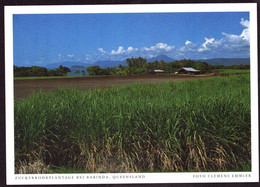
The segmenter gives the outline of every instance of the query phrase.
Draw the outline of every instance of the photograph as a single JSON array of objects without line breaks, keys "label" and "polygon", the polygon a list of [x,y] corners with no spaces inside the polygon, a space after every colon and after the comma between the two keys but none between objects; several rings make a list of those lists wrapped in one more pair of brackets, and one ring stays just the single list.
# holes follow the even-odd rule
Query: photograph
[{"label": "photograph", "polygon": [[231,182],[259,182],[258,137],[257,49],[256,14],[256,3],[238,4],[176,4],[126,5],[39,6],[5,6],[6,60],[5,64],[6,80],[6,105],[7,179],[8,184],[87,184],[110,183],[132,183]]}]

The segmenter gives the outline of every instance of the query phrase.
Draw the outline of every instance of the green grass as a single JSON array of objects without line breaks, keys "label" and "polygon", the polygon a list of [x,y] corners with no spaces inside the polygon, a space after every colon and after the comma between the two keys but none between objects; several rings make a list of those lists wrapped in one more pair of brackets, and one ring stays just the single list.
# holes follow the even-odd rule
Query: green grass
[{"label": "green grass", "polygon": [[228,75],[232,75],[245,74],[249,74],[250,72],[250,70],[248,69],[242,70],[244,69],[215,69],[211,71],[214,72],[218,72],[218,75],[222,75],[223,76]]},{"label": "green grass", "polygon": [[96,89],[85,92],[74,89],[63,89],[55,92],[34,94],[23,100],[15,102],[15,154],[16,164],[20,161],[28,161],[36,159],[42,159],[46,165],[84,170],[86,172],[112,172],[171,171],[217,171],[238,170],[246,167],[245,162],[250,163],[251,154],[250,133],[250,79],[249,74],[229,77],[214,77],[204,80],[200,80],[180,82],[170,82],[159,84],[134,84],[102,90]]}]

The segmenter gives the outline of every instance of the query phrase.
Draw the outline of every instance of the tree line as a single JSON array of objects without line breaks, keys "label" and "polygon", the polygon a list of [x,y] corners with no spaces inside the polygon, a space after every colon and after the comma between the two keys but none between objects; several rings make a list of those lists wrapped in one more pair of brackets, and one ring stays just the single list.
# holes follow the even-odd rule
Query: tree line
[{"label": "tree line", "polygon": [[89,75],[129,75],[144,74],[148,74],[153,72],[157,69],[164,70],[165,73],[170,74],[174,73],[179,69],[183,67],[191,67],[195,69],[200,70],[203,72],[209,72],[214,69],[249,69],[251,65],[232,65],[228,66],[220,65],[214,65],[206,63],[206,62],[190,60],[191,59],[185,59],[172,62],[167,62],[167,63],[162,60],[160,61],[149,62],[144,58],[139,57],[137,58],[130,58],[126,59],[127,66],[124,66],[120,64],[118,67],[102,68],[99,66],[90,66],[86,69]]},{"label": "tree line", "polygon": [[67,74],[67,73],[71,71],[69,68],[61,65],[57,68],[52,70],[48,70],[47,68],[38,66],[24,67],[22,67],[14,66],[14,76],[17,77],[25,77],[42,76],[63,76]]},{"label": "tree line", "polygon": [[[117,66],[105,68],[101,68],[100,66],[90,66],[85,69],[89,75],[129,75],[148,74],[153,72],[158,69],[163,70],[166,74],[170,74],[174,73],[179,69],[183,67],[191,67],[195,69],[200,70],[203,72],[209,72],[215,69],[249,69],[251,65],[232,65],[228,66],[222,65],[215,65],[209,64],[205,62],[200,61],[196,61],[188,59],[178,60],[171,62],[167,62],[167,63],[162,60],[161,61],[147,62],[147,59],[140,57],[136,58],[127,58],[126,61],[127,65],[125,67],[121,64]],[[49,70],[46,68],[37,66],[25,67],[20,67],[14,66],[14,76],[17,77],[41,76],[63,76],[72,71],[67,67],[60,65],[59,67],[53,70]],[[82,75],[85,76],[85,71],[81,71]],[[75,74],[80,74],[79,70],[77,73]]]}]

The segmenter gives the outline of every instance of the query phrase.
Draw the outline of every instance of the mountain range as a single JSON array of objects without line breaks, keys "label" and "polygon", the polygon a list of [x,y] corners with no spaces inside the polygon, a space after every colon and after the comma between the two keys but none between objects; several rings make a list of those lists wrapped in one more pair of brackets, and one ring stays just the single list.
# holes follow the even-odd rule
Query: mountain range
[{"label": "mountain range", "polygon": [[148,62],[153,62],[157,60],[159,63],[162,59],[162,61],[167,62],[171,62],[175,61],[175,60],[165,55],[158,55],[158,56],[147,59]]},{"label": "mountain range", "polygon": [[[126,61],[111,61],[107,60],[109,61],[98,61],[94,63],[90,64],[85,63],[81,62],[66,61],[55,63],[49,64],[45,66],[46,68],[51,69],[59,67],[60,65],[65,66],[70,68],[74,66],[75,67],[82,67],[78,69],[85,69],[86,67],[93,66],[100,66],[101,68],[114,67],[118,67],[119,63],[120,64],[124,66],[128,66],[127,65]],[[195,61],[199,61],[206,62],[213,65],[235,65],[246,64],[250,64],[250,58],[214,58],[210,59],[192,59]],[[175,60],[165,55],[158,55],[158,56],[147,59],[147,62],[153,62],[157,60],[158,62],[162,60],[165,62],[171,62],[175,61]]]},{"label": "mountain range", "polygon": [[109,61],[98,61],[94,63],[89,64],[81,62],[77,62],[67,61],[60,62],[49,64],[48,63],[45,67],[49,69],[58,68],[60,65],[65,66],[71,68],[85,68],[91,66],[100,66],[102,68],[112,67],[116,66],[116,67],[120,64],[124,65],[125,66],[127,65],[126,61],[111,61],[107,60]]},{"label": "mountain range", "polygon": [[71,67],[77,65],[75,66],[80,66],[85,67],[88,66],[86,65],[91,66],[91,64],[88,64],[80,62],[67,61],[63,61],[61,62],[53,63],[45,65],[44,67],[49,68],[47,69],[51,69],[58,68],[60,65],[65,66],[71,68]]}]

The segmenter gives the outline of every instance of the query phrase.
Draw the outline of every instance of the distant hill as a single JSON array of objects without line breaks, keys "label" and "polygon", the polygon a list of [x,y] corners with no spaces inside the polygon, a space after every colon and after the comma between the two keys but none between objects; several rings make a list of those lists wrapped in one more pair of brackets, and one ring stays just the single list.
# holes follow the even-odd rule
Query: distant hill
[{"label": "distant hill", "polygon": [[175,61],[175,60],[165,55],[158,55],[158,56],[150,58],[146,61],[151,62],[153,62],[157,60],[159,63],[162,59],[164,62],[171,62]]},{"label": "distant hill", "polygon": [[246,64],[250,64],[250,58],[214,58],[212,59],[200,59],[195,61],[199,61],[206,62],[213,65],[235,65]]},{"label": "distant hill", "polygon": [[80,62],[65,61],[61,62],[60,62],[49,64],[48,63],[45,67],[50,69],[54,68],[58,68],[60,65],[65,66],[71,68],[73,66],[81,66],[85,67],[89,65],[88,64]]},{"label": "distant hill", "polygon": [[86,67],[93,66],[99,66],[103,68],[112,67],[116,66],[117,68],[119,64],[121,64],[125,66],[127,65],[126,61],[98,61],[94,63],[90,64],[80,62],[64,61],[65,62],[60,62],[56,63],[48,64],[45,66],[46,68],[51,69],[58,68],[60,65],[68,67],[74,69],[86,69]]},{"label": "distant hill", "polygon": [[85,69],[86,67],[87,66],[74,65],[70,67],[72,68],[76,68]]},{"label": "distant hill", "polygon": [[100,66],[101,68],[114,67],[114,66],[118,67],[119,63],[120,64],[124,66],[128,66],[127,65],[126,61],[98,61],[94,63],[87,66]]}]

